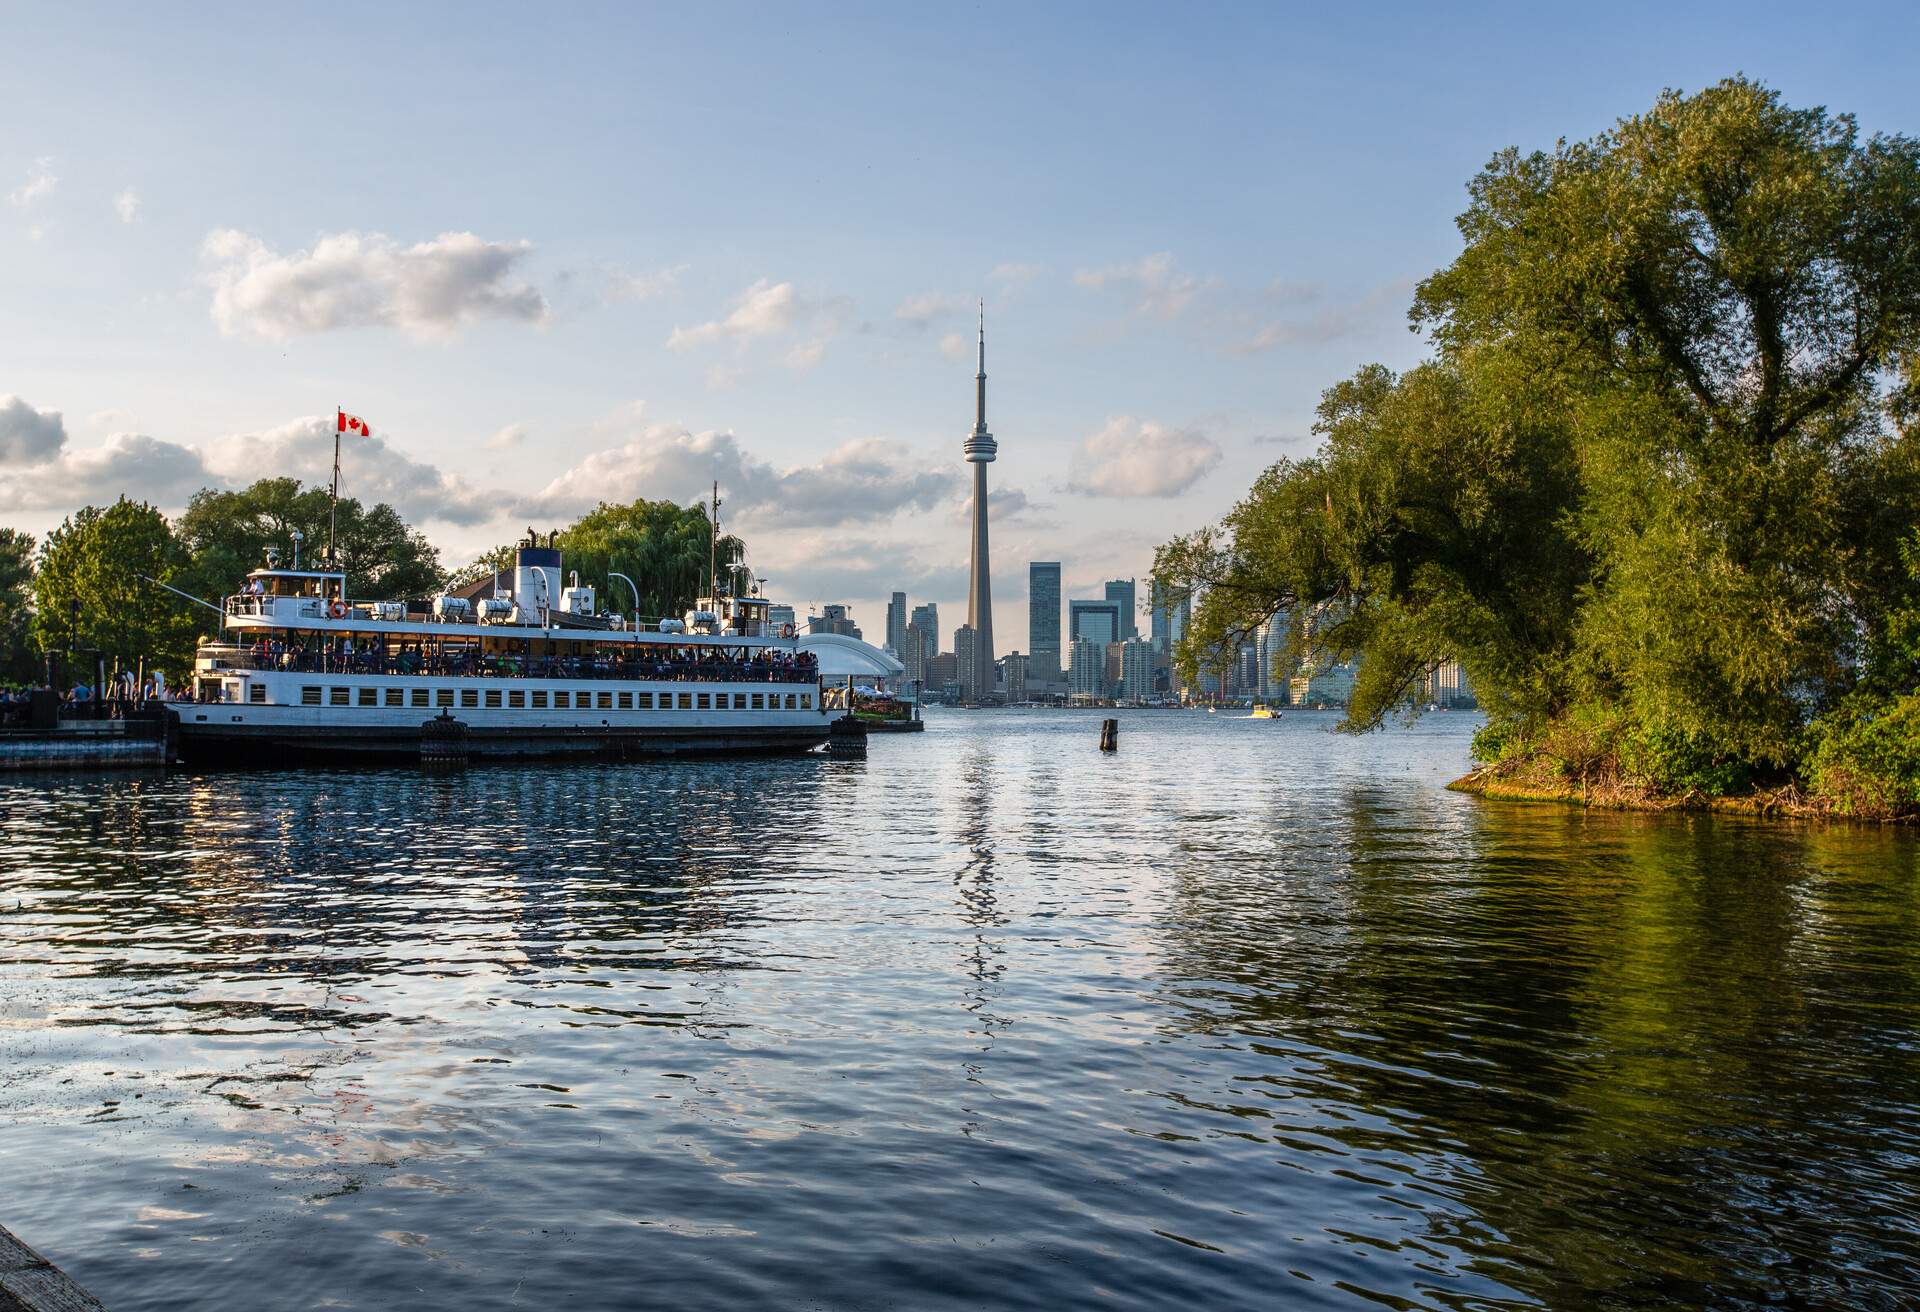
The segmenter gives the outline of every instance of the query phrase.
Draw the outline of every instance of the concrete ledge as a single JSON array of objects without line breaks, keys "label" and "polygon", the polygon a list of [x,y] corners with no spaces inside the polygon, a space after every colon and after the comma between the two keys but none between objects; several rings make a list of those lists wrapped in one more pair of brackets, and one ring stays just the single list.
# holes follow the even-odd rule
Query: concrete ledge
[{"label": "concrete ledge", "polygon": [[105,1312],[104,1306],[57,1268],[0,1226],[0,1312]]}]

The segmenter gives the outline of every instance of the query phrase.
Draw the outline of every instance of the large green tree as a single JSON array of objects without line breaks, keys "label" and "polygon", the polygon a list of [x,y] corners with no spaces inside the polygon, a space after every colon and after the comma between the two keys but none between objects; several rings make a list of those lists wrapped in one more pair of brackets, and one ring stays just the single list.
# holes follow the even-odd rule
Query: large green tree
[{"label": "large green tree", "polygon": [[[128,669],[143,661],[177,679],[189,670],[197,636],[217,629],[219,618],[151,583],[149,578],[178,585],[189,565],[189,557],[162,514],[151,505],[122,498],[109,508],[86,506],[49,534],[42,545],[33,584],[34,602],[33,637],[43,651],[87,653],[96,650]],[[91,672],[89,655],[81,673]]]},{"label": "large green tree", "polygon": [[12,528],[0,528],[0,678],[17,682],[31,682],[41,673],[39,654],[32,640],[32,599],[35,541],[32,535]]},{"label": "large green tree", "polygon": [[[203,490],[195,495],[177,524],[177,533],[192,557],[188,589],[210,599],[234,592],[247,572],[262,565],[266,547],[280,548],[284,564],[291,564],[292,533],[303,533],[302,565],[315,568],[328,542],[329,498],[326,488],[304,487],[297,479],[273,477],[236,491]],[[350,497],[338,503],[337,536],[339,565],[345,570],[350,596],[379,599],[420,599],[432,594],[442,580],[437,550],[387,503],[367,507]]]},{"label": "large green tree", "polygon": [[1317,642],[1367,656],[1350,723],[1370,726],[1433,659],[1457,654],[1492,710],[1487,746],[1536,744],[1558,724],[1597,723],[1664,784],[1686,783],[1660,762],[1719,768],[1720,783],[1793,769],[1811,716],[1846,697],[1865,667],[1866,645],[1911,588],[1899,547],[1920,509],[1920,457],[1910,428],[1920,331],[1920,148],[1906,136],[1862,136],[1851,117],[1788,107],[1767,88],[1736,78],[1689,97],[1673,94],[1596,139],[1531,154],[1505,150],[1471,183],[1460,258],[1420,286],[1412,321],[1433,335],[1435,359],[1397,379],[1371,369],[1328,392],[1318,430],[1327,442],[1315,459],[1272,469],[1222,527],[1169,544],[1156,567],[1167,581],[1202,591],[1188,663],[1281,604],[1318,617]]}]

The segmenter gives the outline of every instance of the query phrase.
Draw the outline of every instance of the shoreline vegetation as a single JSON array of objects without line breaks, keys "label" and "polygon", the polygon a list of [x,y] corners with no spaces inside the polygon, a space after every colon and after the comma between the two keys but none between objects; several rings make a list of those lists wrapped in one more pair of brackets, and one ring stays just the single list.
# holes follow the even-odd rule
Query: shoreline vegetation
[{"label": "shoreline vegetation", "polygon": [[1458,258],[1419,284],[1408,319],[1429,345],[1428,359],[1401,374],[1370,364],[1322,393],[1313,453],[1275,463],[1221,522],[1162,545],[1152,571],[1158,604],[1192,606],[1177,658],[1187,678],[1227,667],[1264,630],[1276,673],[1357,662],[1344,730],[1365,733],[1411,702],[1441,663],[1457,659],[1486,715],[1461,792],[1612,807],[1909,822],[1920,812],[1920,143],[1905,135],[1864,134],[1850,114],[1790,107],[1764,85],[1734,77],[1690,95],[1673,92],[1591,140],[1500,151],[1469,184]]}]

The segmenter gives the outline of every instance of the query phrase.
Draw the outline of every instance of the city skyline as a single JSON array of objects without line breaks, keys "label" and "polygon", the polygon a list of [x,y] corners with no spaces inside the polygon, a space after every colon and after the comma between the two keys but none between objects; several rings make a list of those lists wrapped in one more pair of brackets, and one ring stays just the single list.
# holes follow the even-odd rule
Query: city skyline
[{"label": "city skyline", "polygon": [[[231,12],[193,32],[163,12],[48,9],[13,31],[13,93],[0,144],[0,522],[41,534],[79,506],[130,493],[176,514],[195,490],[285,474],[324,484],[332,450],[321,429],[339,403],[374,427],[344,451],[344,492],[393,503],[458,566],[532,525],[558,528],[603,498],[696,501],[716,476],[756,574],[801,613],[844,602],[875,625],[893,589],[964,611],[969,480],[951,456],[954,403],[978,297],[995,317],[997,406],[1016,444],[994,468],[996,645],[1026,651],[1026,561],[1063,560],[1063,598],[1149,572],[1155,545],[1220,517],[1274,459],[1309,455],[1319,393],[1369,361],[1403,369],[1426,352],[1404,320],[1413,285],[1457,254],[1464,185],[1495,151],[1587,137],[1667,87],[1698,88],[1742,68],[1761,71],[1793,104],[1844,104],[1870,133],[1913,120],[1920,91],[1872,57],[1915,29],[1912,8],[1866,4],[1815,31],[1784,7],[1648,7],[1472,28],[1412,5],[1391,14],[1395,44],[1329,15],[1249,9],[1197,16],[1141,7],[1108,10],[1095,66],[1073,15],[1002,6],[963,26],[917,11],[770,18],[580,6],[536,22],[505,10],[462,24],[433,9],[374,11]],[[352,51],[352,95],[288,95],[322,75],[315,51]],[[955,206],[954,177],[991,178],[991,205]],[[220,66],[182,97],[179,68]]]}]

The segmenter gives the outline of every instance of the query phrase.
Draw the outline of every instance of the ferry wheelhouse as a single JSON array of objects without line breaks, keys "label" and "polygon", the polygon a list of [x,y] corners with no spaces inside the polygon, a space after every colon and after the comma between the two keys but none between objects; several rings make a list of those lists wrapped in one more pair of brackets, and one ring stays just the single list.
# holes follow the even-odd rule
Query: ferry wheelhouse
[{"label": "ferry wheelhouse", "polygon": [[648,623],[598,611],[591,587],[562,586],[561,551],[531,535],[519,545],[509,585],[503,570],[491,596],[436,596],[426,612],[411,612],[405,602],[349,599],[343,571],[281,567],[276,551],[225,604],[222,635],[198,649],[189,700],[175,701],[181,757],[191,764],[220,764],[243,759],[417,757],[437,726],[457,725],[472,756],[705,754],[807,751],[828,741],[830,714],[812,655],[800,650],[791,624],[773,628],[767,600],[752,596],[703,598],[684,619]]}]

